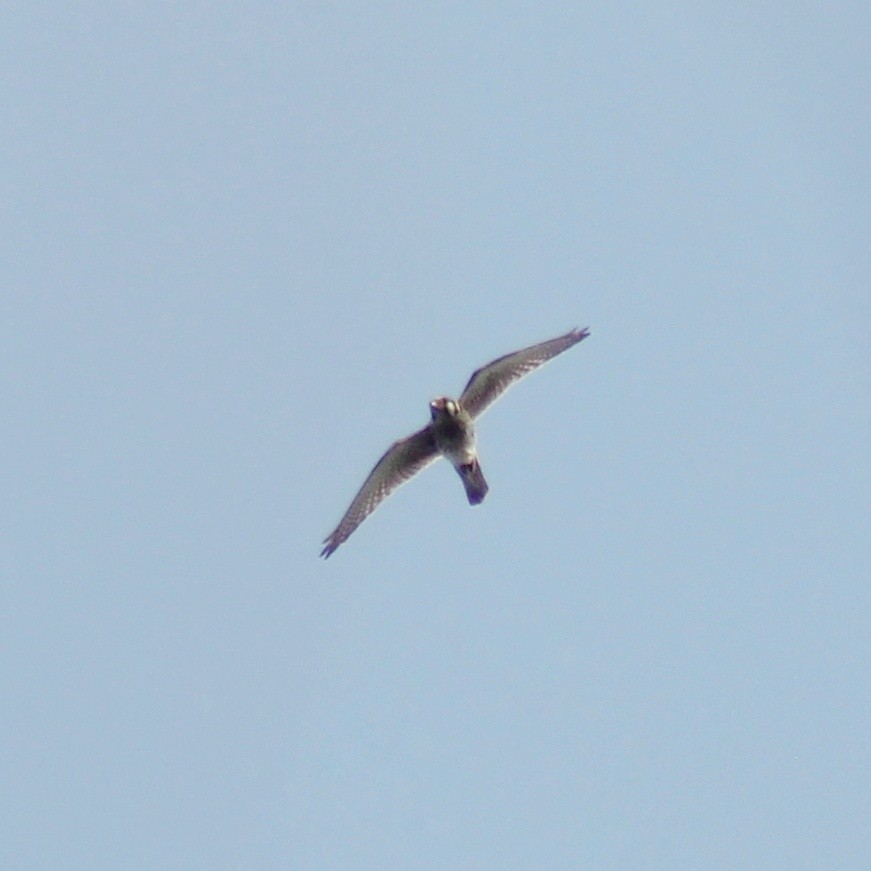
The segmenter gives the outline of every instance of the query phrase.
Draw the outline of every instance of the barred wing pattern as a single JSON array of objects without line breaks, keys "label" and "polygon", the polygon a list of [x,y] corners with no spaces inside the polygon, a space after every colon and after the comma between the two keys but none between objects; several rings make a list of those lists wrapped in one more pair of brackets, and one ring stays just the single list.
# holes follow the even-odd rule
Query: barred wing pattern
[{"label": "barred wing pattern", "polygon": [[409,480],[439,456],[430,427],[428,426],[408,437],[393,443],[372,470],[337,527],[325,540],[321,556],[327,559],[378,506],[387,497],[399,486]]},{"label": "barred wing pattern", "polygon": [[464,389],[459,401],[474,419],[478,416],[516,381],[554,357],[581,341],[589,335],[589,329],[575,329],[564,335],[500,357],[475,371]]}]

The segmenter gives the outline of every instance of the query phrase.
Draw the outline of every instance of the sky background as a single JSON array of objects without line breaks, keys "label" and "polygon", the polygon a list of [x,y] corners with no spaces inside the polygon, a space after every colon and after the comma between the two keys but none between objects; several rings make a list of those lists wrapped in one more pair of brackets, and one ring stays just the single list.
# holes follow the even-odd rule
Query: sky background
[{"label": "sky background", "polygon": [[[0,265],[0,375],[2,486],[0,529],[0,866],[11,869],[871,868],[871,253],[871,13],[867,4],[216,3],[9,3],[0,9]],[[425,423],[431,397],[457,393],[477,365],[580,325],[592,336],[513,389],[482,420],[478,438],[490,496],[472,510],[453,471],[441,462],[392,496],[327,563],[319,547],[388,443]]]}]

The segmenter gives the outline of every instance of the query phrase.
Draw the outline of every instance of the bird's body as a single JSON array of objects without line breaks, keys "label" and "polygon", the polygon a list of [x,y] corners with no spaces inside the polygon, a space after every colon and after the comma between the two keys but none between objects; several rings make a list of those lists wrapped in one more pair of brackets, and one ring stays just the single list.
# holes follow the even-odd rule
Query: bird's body
[{"label": "bird's body", "polygon": [[436,447],[439,453],[451,462],[463,482],[469,502],[474,505],[482,502],[489,488],[483,476],[477,456],[475,433],[473,421],[468,412],[463,409],[457,401],[446,397],[442,397],[431,402],[432,430]]},{"label": "bird's body", "polygon": [[421,430],[393,444],[374,467],[337,527],[326,539],[321,555],[327,558],[346,540],[366,517],[398,486],[408,480],[440,456],[449,460],[461,478],[470,504],[476,505],[482,502],[489,489],[481,469],[477,454],[474,421],[497,398],[518,379],[588,336],[588,329],[571,331],[564,335],[498,358],[474,372],[459,399],[440,397],[430,403],[431,422]]}]

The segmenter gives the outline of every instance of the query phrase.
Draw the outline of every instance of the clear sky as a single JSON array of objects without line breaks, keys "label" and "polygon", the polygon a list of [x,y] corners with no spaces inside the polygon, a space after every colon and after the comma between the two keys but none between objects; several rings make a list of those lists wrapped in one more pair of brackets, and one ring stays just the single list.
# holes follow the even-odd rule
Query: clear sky
[{"label": "clear sky", "polygon": [[[1,867],[11,869],[306,869],[871,868],[871,159],[871,11],[866,3],[796,4],[8,3],[0,9],[2,510],[0,521]],[[391,497],[327,563],[318,548],[387,444],[424,424],[432,396],[455,394],[482,362],[580,325],[592,336],[517,386],[483,418],[478,437],[490,495],[471,509],[450,466],[440,462]]]}]

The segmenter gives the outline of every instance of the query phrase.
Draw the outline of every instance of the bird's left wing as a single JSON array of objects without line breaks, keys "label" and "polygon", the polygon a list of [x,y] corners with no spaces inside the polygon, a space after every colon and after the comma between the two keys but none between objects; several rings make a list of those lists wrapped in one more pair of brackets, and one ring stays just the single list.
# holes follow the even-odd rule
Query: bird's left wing
[{"label": "bird's left wing", "polygon": [[325,540],[321,556],[327,558],[342,544],[377,506],[398,487],[411,478],[439,456],[430,427],[427,426],[408,437],[393,443],[372,470],[337,527]]},{"label": "bird's left wing", "polygon": [[500,357],[480,368],[473,373],[460,398],[460,403],[474,419],[478,416],[510,386],[519,379],[588,336],[589,329],[575,329],[564,335]]}]

